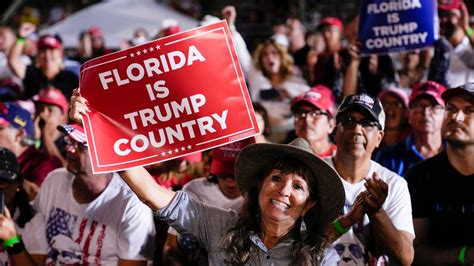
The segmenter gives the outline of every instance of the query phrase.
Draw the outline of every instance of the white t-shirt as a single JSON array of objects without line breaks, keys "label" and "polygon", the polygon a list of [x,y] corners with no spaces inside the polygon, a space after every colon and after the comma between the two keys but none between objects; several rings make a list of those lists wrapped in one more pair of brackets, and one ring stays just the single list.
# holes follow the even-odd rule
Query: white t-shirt
[{"label": "white t-shirt", "polygon": [[242,37],[236,30],[231,30],[232,37],[238,58],[248,84],[250,95],[253,102],[259,102],[267,111],[272,134],[269,138],[272,142],[283,142],[287,136],[288,131],[294,129],[294,123],[292,113],[290,109],[292,100],[296,97],[310,89],[306,81],[302,77],[295,75],[291,75],[283,82],[274,88],[278,91],[285,92],[280,94],[286,97],[278,97],[266,100],[261,98],[261,92],[273,88],[273,86],[268,78],[264,76],[262,72],[255,67],[252,61],[252,58]]},{"label": "white t-shirt", "polygon": [[[366,177],[371,177],[375,171],[379,178],[386,182],[389,188],[387,197],[382,207],[385,211],[395,227],[399,230],[405,231],[415,236],[412,218],[412,214],[411,201],[407,183],[405,179],[377,163],[371,160],[371,167]],[[341,258],[341,262],[352,265],[363,265],[369,262],[364,261],[365,247],[367,243],[369,234],[369,217],[365,215],[362,223],[353,225],[346,233],[333,243],[333,247],[337,250]],[[344,206],[344,215],[349,212],[357,196],[362,192],[366,190],[363,180],[356,184],[352,184],[341,178],[342,183],[344,187],[346,200]],[[387,258],[384,256],[378,259],[377,265],[382,265]],[[332,157],[323,158],[334,168]]]},{"label": "white t-shirt", "polygon": [[[230,210],[239,211],[243,203],[243,197],[239,196],[238,198],[232,199],[227,198],[221,191],[216,183],[213,183],[207,180],[207,178],[198,178],[189,182],[183,187],[183,191],[185,191],[193,198],[198,200],[203,203],[207,205],[213,206],[220,207],[227,210],[230,209]],[[168,233],[173,235],[177,235],[177,233],[171,226],[168,231]]]},{"label": "white t-shirt", "polygon": [[465,84],[469,82],[474,82],[474,51],[468,38],[464,37],[461,43],[454,48],[450,51],[450,63],[446,78],[448,83],[448,87],[451,88],[457,87]]},{"label": "white t-shirt", "polygon": [[121,179],[118,175],[114,174],[106,189],[92,202],[85,204],[78,204],[73,197],[72,184],[75,177],[64,168],[59,168],[50,173],[44,182],[33,205],[38,212],[32,220],[25,226],[24,237],[25,244],[30,254],[48,254],[47,264],[80,264],[87,263],[95,265],[100,264],[107,265],[116,264],[119,258],[129,260],[153,260],[154,235],[155,233],[152,212],[147,206],[143,204]]}]

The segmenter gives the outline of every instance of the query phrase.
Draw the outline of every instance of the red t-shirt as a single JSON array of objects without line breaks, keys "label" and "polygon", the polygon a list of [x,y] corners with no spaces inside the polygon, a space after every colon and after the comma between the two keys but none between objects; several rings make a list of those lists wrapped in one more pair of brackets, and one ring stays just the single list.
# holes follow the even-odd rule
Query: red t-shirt
[{"label": "red t-shirt", "polygon": [[19,156],[18,160],[20,164],[21,169],[21,173],[26,180],[33,182],[37,185],[40,186],[48,174],[53,170],[58,168],[63,167],[62,163],[57,157],[53,156],[41,151],[37,150],[34,146],[31,146]]}]

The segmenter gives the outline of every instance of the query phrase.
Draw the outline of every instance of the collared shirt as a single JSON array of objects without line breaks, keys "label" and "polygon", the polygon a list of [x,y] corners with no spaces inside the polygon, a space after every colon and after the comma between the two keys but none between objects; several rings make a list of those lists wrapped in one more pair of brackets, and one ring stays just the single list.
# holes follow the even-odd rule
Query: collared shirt
[{"label": "collared shirt", "polygon": [[375,161],[379,163],[383,166],[403,177],[408,169],[418,162],[425,160],[425,158],[417,149],[413,139],[413,135],[411,135],[404,140],[403,140],[393,145],[385,147],[379,151],[375,157]]},{"label": "collared shirt", "polygon": [[[193,199],[185,192],[179,191],[171,202],[164,208],[155,213],[158,217],[166,222],[180,233],[187,233],[196,236],[201,242],[208,252],[209,265],[225,265],[227,256],[225,252],[222,248],[226,232],[235,224],[238,218],[238,214],[233,211],[209,206]],[[293,238],[288,238],[280,242],[269,250],[257,234],[251,234],[250,239],[256,247],[251,255],[247,265],[287,265],[291,264],[290,254],[293,242]],[[332,249],[325,251],[321,265],[335,265],[339,259],[337,253]]]}]

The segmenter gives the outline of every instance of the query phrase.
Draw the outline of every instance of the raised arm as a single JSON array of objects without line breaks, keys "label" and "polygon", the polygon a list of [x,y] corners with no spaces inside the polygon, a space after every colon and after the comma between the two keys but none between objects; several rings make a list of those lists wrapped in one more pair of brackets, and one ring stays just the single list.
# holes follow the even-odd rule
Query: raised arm
[{"label": "raised arm", "polygon": [[32,23],[23,22],[20,27],[17,40],[10,51],[8,58],[8,62],[10,67],[17,77],[24,79],[26,74],[26,70],[27,66],[22,62],[21,57],[22,52],[24,47],[25,39],[31,34],[35,32],[36,28]]}]

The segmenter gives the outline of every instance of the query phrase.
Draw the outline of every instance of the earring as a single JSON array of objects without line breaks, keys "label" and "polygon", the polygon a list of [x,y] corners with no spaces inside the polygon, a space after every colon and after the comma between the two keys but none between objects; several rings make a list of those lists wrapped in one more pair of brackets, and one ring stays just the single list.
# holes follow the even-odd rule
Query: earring
[{"label": "earring", "polygon": [[301,216],[301,219],[300,232],[302,232],[306,231],[306,226],[304,216],[305,215]]}]

